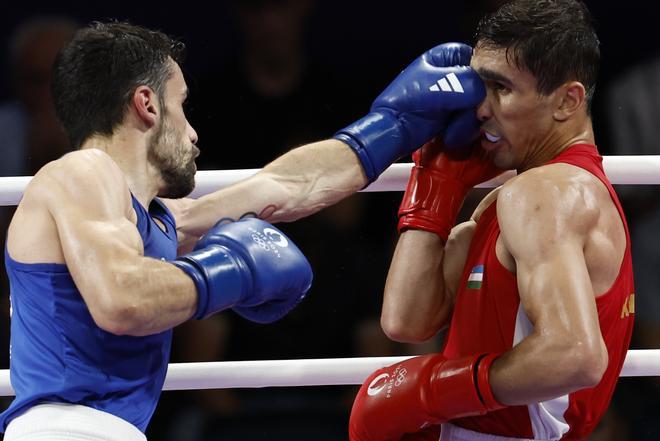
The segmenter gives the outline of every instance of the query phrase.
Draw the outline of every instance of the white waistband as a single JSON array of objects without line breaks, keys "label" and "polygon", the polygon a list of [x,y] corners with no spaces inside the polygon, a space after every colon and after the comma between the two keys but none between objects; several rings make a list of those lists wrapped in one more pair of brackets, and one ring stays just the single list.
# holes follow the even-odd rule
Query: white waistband
[{"label": "white waistband", "polygon": [[441,434],[439,441],[534,441],[534,440],[523,438],[516,438],[504,437],[496,435],[480,433],[469,430],[447,423],[443,424],[442,423]]},{"label": "white waistband", "polygon": [[146,437],[137,427],[118,417],[108,413],[85,406],[62,403],[46,403],[32,407],[22,414],[12,420],[7,427],[4,439],[6,441],[136,441],[146,441]]}]

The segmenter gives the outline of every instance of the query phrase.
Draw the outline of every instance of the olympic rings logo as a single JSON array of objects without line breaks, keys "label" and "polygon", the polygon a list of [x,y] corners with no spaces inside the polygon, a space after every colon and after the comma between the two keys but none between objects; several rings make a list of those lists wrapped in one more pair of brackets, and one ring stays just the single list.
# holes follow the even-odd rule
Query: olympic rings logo
[{"label": "olympic rings logo", "polygon": [[398,371],[396,379],[394,384],[397,388],[399,386],[404,382],[405,382],[407,371],[405,368],[402,368],[402,369]]},{"label": "olympic rings logo", "polygon": [[263,232],[274,244],[284,248],[288,246],[288,240],[278,231],[272,228],[264,228]]},{"label": "olympic rings logo", "polygon": [[382,373],[375,377],[370,383],[367,388],[367,395],[372,397],[378,394],[385,389],[387,390],[386,398],[389,398],[392,391],[393,387],[399,387],[406,381],[407,369],[400,366],[398,366],[393,373],[394,378],[390,378],[390,373]]},{"label": "olympic rings logo", "polygon": [[254,232],[251,236],[253,240],[257,245],[260,249],[261,248],[266,251],[270,251],[270,247],[263,238],[259,235],[255,233]]}]

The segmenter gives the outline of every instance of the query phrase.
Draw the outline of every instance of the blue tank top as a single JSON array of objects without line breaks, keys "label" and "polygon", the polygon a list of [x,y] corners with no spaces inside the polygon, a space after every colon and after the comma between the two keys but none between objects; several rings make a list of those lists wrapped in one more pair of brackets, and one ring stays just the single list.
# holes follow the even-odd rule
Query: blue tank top
[{"label": "blue tank top", "polygon": [[[62,402],[80,404],[115,415],[131,423],[144,432],[154,411],[162,389],[169,359],[172,331],[141,337],[114,335],[99,328],[93,320],[65,265],[48,263],[27,264],[14,261],[5,250],[5,261],[10,283],[10,295],[12,308],[10,350],[10,377],[16,396],[7,410],[0,415],[0,426],[3,431],[11,420],[36,404],[47,402]],[[177,243],[175,221],[168,209],[157,199],[152,202],[148,213],[133,196],[133,206],[137,214],[137,226],[144,245],[144,256],[172,261],[176,257]],[[159,219],[165,227],[165,232],[152,219]]]}]

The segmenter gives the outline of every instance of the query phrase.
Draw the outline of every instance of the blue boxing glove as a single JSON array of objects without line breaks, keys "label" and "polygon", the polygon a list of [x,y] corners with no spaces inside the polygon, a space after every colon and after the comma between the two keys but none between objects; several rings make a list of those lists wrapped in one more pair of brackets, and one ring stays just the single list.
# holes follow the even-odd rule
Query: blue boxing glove
[{"label": "blue boxing glove", "polygon": [[198,242],[193,252],[179,257],[172,262],[192,278],[198,291],[198,304],[194,318],[201,319],[219,311],[230,308],[246,319],[259,323],[271,323],[283,317],[303,299],[311,285],[313,275],[310,264],[297,246],[280,231],[268,223],[257,218],[247,218],[238,221],[213,227]]},{"label": "blue boxing glove", "polygon": [[462,43],[446,43],[427,51],[406,68],[374,101],[369,114],[336,133],[333,137],[346,143],[356,152],[368,179],[371,183],[388,167],[399,158],[412,152],[438,134],[446,134],[445,140],[448,145],[459,145],[468,143],[476,135],[478,127],[475,108],[486,96],[484,85],[478,74],[469,67],[472,48]]}]

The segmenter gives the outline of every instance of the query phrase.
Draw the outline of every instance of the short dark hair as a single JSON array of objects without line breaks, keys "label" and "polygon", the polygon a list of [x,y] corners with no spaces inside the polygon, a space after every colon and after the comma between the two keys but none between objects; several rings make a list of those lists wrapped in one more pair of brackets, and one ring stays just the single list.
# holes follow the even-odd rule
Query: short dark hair
[{"label": "short dark hair", "polygon": [[477,28],[475,46],[487,48],[505,48],[507,56],[519,69],[528,71],[534,75],[538,82],[538,92],[547,95],[567,81],[575,80],[581,82],[586,89],[587,109],[589,111],[594,92],[600,57],[599,41],[594,29],[592,17],[584,3],[578,0],[516,0],[503,6],[494,13],[483,18]]},{"label": "short dark hair", "polygon": [[92,134],[111,136],[118,125],[122,122],[128,105],[136,88],[142,85],[152,87],[162,103],[165,83],[173,73],[170,59],[179,64],[183,61],[186,45],[160,32],[124,22],[95,22],[76,33],[70,43],[60,51],[53,68],[52,91],[56,113],[73,146],[78,149]]}]

